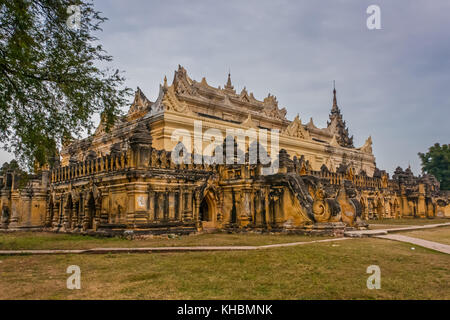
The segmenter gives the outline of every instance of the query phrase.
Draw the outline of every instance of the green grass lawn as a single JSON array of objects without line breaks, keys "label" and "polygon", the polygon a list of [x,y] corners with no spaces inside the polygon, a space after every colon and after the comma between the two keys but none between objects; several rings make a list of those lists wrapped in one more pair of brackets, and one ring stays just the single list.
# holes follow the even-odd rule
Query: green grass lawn
[{"label": "green grass lawn", "polygon": [[403,235],[422,239],[432,241],[438,242],[444,244],[450,245],[450,227],[438,227],[440,228],[436,228],[425,230],[418,230],[414,231],[402,232],[401,235]]},{"label": "green grass lawn", "polygon": [[[419,247],[413,251],[409,244],[381,239],[364,238],[342,241],[309,244],[304,246],[289,247],[240,252],[205,252],[142,254],[13,256],[0,256],[0,299],[7,299],[290,299],[450,299],[450,256]],[[70,265],[78,265],[81,269],[81,290],[67,290],[66,285],[66,268]],[[378,265],[381,269],[381,290],[368,290],[366,286],[367,277],[366,270],[369,265]]]},{"label": "green grass lawn", "polygon": [[225,246],[232,245],[241,246],[264,245],[281,243],[311,241],[327,239],[327,237],[302,235],[272,234],[257,234],[253,233],[243,234],[228,234],[224,233],[208,234],[201,234],[186,236],[182,236],[171,239],[166,236],[140,240],[129,240],[121,238],[106,238],[78,235],[35,232],[15,232],[13,233],[0,233],[0,250],[41,249],[86,249],[104,247],[149,247],[172,246]]}]

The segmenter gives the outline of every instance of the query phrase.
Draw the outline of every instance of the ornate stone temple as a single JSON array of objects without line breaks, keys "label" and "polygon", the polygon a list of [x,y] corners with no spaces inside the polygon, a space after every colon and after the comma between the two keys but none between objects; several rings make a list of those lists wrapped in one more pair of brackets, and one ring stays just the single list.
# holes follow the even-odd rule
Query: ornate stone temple
[{"label": "ornate stone temple", "polygon": [[[145,233],[189,233],[206,229],[299,232],[332,232],[346,228],[364,228],[368,219],[411,217],[416,218],[450,217],[449,194],[439,190],[439,184],[433,176],[425,175],[416,178],[409,168],[404,171],[398,167],[391,180],[386,172],[377,169],[372,151],[372,138],[368,138],[363,146],[355,148],[337,101],[335,89],[330,117],[326,128],[317,128],[311,120],[305,125],[298,115],[292,122],[286,118],[286,110],[278,106],[277,98],[270,94],[261,102],[244,88],[239,94],[234,88],[229,74],[224,88],[209,86],[205,78],[198,82],[189,78],[185,69],[180,65],[170,86],[165,78],[155,102],[149,101],[139,87],[128,113],[107,131],[102,120],[93,135],[85,139],[66,142],[53,164],[40,169],[25,186],[20,186],[20,177],[13,171],[5,171],[0,178],[0,205],[2,212],[1,229],[45,229],[57,231],[108,234],[120,234],[127,230]],[[263,155],[275,165],[275,170],[267,170],[270,165],[262,160]]]}]

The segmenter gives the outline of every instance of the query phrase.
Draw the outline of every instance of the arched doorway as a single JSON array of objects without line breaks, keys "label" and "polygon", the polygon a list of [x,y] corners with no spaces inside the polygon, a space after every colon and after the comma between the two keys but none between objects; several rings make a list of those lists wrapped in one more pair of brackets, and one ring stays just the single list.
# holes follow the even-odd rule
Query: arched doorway
[{"label": "arched doorway", "polygon": [[204,198],[200,206],[199,215],[199,220],[202,221],[207,221],[205,222],[211,221],[210,212],[210,210],[206,198]]},{"label": "arched doorway", "polygon": [[214,195],[211,191],[207,191],[202,201],[201,202],[199,209],[199,213],[198,218],[199,220],[202,224],[203,228],[212,228],[216,227],[216,218],[217,208],[216,201]]}]

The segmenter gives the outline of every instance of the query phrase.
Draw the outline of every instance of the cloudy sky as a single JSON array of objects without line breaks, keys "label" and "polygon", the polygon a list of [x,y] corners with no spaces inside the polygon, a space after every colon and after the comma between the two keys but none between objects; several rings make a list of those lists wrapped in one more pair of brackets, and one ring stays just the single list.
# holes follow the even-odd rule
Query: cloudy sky
[{"label": "cloudy sky", "polygon": [[[410,163],[414,173],[420,173],[420,163],[417,154],[437,142],[450,143],[449,119],[450,115],[450,19],[450,0],[343,1],[329,0],[314,1],[212,0],[161,1],[135,0],[96,0],[95,5],[108,19],[99,38],[114,59],[114,66],[125,71],[128,86],[135,88],[139,86],[152,101],[157,97],[158,87],[166,74],[170,82],[179,63],[186,68],[190,77],[200,81],[204,75],[210,85],[223,86],[230,68],[233,83],[238,92],[245,86],[258,99],[263,99],[269,92],[277,97],[281,107],[287,107],[289,120],[298,113],[304,123],[312,116],[317,126],[324,127],[332,104],[332,81],[336,80],[338,102],[357,147],[361,146],[370,134],[378,167],[392,172],[398,165],[406,168]],[[369,30],[366,25],[368,5],[377,4],[381,9],[381,30]],[[2,151],[0,161],[9,157]]]}]

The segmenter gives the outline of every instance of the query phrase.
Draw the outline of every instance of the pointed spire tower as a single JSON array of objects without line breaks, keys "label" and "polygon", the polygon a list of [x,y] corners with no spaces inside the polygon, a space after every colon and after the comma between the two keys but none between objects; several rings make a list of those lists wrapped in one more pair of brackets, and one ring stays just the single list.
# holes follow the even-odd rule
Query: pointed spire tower
[{"label": "pointed spire tower", "polygon": [[231,78],[231,74],[229,71],[228,75],[228,79],[226,85],[224,87],[225,90],[231,92],[235,93],[234,88],[233,84],[232,86]]},{"label": "pointed spire tower", "polygon": [[335,82],[333,79],[333,104],[331,112],[331,114],[339,114],[340,112],[340,111],[337,105],[336,91],[335,86]]},{"label": "pointed spire tower", "polygon": [[350,148],[354,148],[353,140],[353,136],[350,137],[349,134],[348,129],[344,120],[343,119],[341,112],[338,106],[337,101],[335,85],[335,81],[333,81],[333,104],[329,118],[331,120],[327,123],[327,127],[331,129],[333,134],[336,135],[337,141],[340,146]]}]

